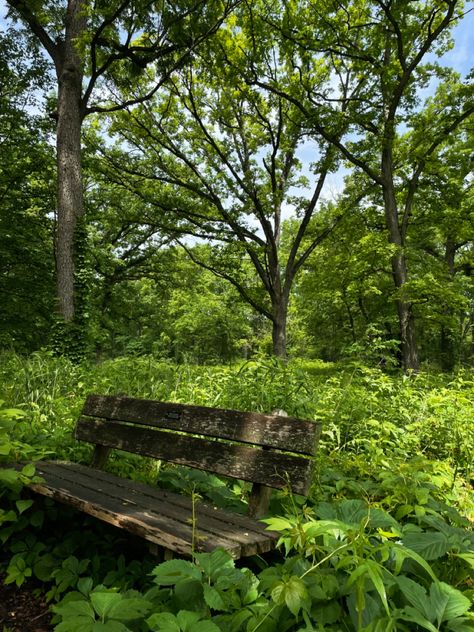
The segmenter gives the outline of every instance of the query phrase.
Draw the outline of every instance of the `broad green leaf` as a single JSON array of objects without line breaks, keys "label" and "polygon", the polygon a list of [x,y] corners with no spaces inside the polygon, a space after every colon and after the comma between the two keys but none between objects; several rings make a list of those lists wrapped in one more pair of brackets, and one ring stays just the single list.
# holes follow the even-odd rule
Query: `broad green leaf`
[{"label": "broad green leaf", "polygon": [[335,537],[340,537],[346,535],[351,528],[351,527],[339,520],[322,520],[318,521],[312,521],[304,524],[303,529],[308,538],[314,538],[322,535],[329,534]]},{"label": "broad green leaf", "polygon": [[394,544],[391,550],[394,555],[396,563],[396,572],[398,573],[400,570],[404,560],[407,558],[412,559],[418,563],[430,576],[433,580],[437,581],[437,578],[434,572],[430,566],[419,554],[412,550],[398,544]]},{"label": "broad green leaf", "polygon": [[271,596],[274,602],[278,605],[285,603],[292,614],[296,616],[300,609],[306,606],[308,599],[308,594],[307,589],[303,581],[299,577],[293,576],[286,582],[279,582],[271,592]]},{"label": "broad green leaf", "polygon": [[95,614],[91,604],[84,600],[76,600],[74,601],[62,602],[52,607],[54,612],[61,615],[64,618],[68,618],[76,616],[88,617],[90,621],[95,620]]},{"label": "broad green leaf", "polygon": [[286,586],[285,595],[285,603],[292,614],[296,616],[301,608],[305,607],[308,597],[307,589],[303,581],[294,575],[290,579]]},{"label": "broad green leaf", "polygon": [[104,622],[95,622],[91,628],[91,632],[131,632],[130,628],[129,628],[122,623],[118,621],[106,621]]},{"label": "broad green leaf", "polygon": [[474,628],[474,623],[472,618],[463,617],[459,618],[453,619],[446,623],[446,629],[452,632],[473,632]]},{"label": "broad green leaf", "polygon": [[42,581],[46,582],[51,580],[52,573],[57,567],[57,560],[51,554],[47,554],[42,556],[35,562],[33,567],[35,576]]},{"label": "broad green leaf", "polygon": [[252,616],[252,612],[248,609],[244,609],[232,614],[232,617],[230,623],[230,632],[238,632],[241,630],[245,629],[243,626],[246,621]]},{"label": "broad green leaf", "polygon": [[180,627],[183,632],[193,632],[193,626],[198,622],[201,617],[200,613],[192,611],[182,610],[177,613],[176,618]]},{"label": "broad green leaf", "polygon": [[362,600],[355,590],[349,594],[347,601],[347,605],[352,622],[355,630],[358,629],[358,623],[360,615],[362,615],[362,623],[364,628],[383,615],[383,611],[381,605],[380,600],[371,594],[371,592],[366,592],[362,593]]},{"label": "broad green leaf", "polygon": [[347,525],[359,526],[361,522],[366,521],[369,528],[375,528],[398,527],[397,521],[389,514],[381,509],[372,507],[362,500],[358,499],[345,499],[335,503],[320,502],[315,508],[315,512],[320,518],[328,520],[334,519],[340,520]]},{"label": "broad green leaf", "polygon": [[406,533],[402,539],[403,545],[422,556],[425,560],[429,561],[437,559],[443,556],[450,550],[451,546],[449,541],[445,534],[438,531],[426,531],[428,532],[416,533]]},{"label": "broad green leaf", "polygon": [[175,585],[173,590],[174,600],[176,603],[178,609],[188,609],[190,606],[197,610],[201,604],[204,606],[203,589],[203,585],[201,581],[194,579],[185,579],[180,581]]},{"label": "broad green leaf", "polygon": [[152,631],[167,632],[181,632],[180,627],[175,616],[170,613],[155,613],[150,616],[146,621],[147,624]]},{"label": "broad green leaf", "polygon": [[403,620],[413,622],[419,625],[430,632],[438,632],[438,629],[416,609],[412,607],[408,606],[400,612],[398,616]]},{"label": "broad green leaf", "polygon": [[14,486],[18,484],[19,480],[19,475],[17,471],[13,469],[9,468],[4,469],[0,467],[0,483],[4,483],[8,486]]},{"label": "broad green leaf", "polygon": [[279,517],[273,517],[271,518],[262,519],[261,522],[267,523],[267,530],[278,531],[283,531],[294,528],[294,524],[285,518]]},{"label": "broad green leaf", "polygon": [[216,624],[211,621],[200,621],[194,625],[192,629],[190,628],[189,632],[221,632],[221,630]]},{"label": "broad green leaf", "polygon": [[93,581],[92,577],[83,577],[78,580],[77,585],[77,590],[83,594],[87,596],[90,592],[92,589],[93,585]]},{"label": "broad green leaf", "polygon": [[118,602],[113,604],[108,611],[107,616],[108,618],[121,621],[129,621],[145,617],[153,605],[148,601],[141,598],[123,598]]},{"label": "broad green leaf", "polygon": [[154,582],[160,585],[171,585],[175,584],[179,581],[187,578],[201,580],[201,573],[197,566],[189,561],[176,559],[167,561],[155,567],[151,574],[154,576]]},{"label": "broad green leaf", "polygon": [[89,597],[94,609],[100,617],[108,616],[109,612],[113,606],[118,604],[122,599],[121,595],[115,592],[101,592],[99,591],[90,593]]},{"label": "broad green leaf", "polygon": [[222,611],[228,609],[220,593],[212,586],[205,584],[203,588],[204,590],[204,598],[207,604],[211,609],[216,610]]},{"label": "broad green leaf", "polygon": [[87,617],[83,616],[78,616],[76,617],[68,617],[66,621],[60,623],[54,627],[55,632],[91,632],[94,625],[94,621]]},{"label": "broad green leaf", "polygon": [[439,626],[443,622],[459,617],[466,613],[470,608],[471,604],[469,599],[465,596],[457,589],[443,582],[432,583],[430,592],[432,607],[435,613]]},{"label": "broad green leaf", "polygon": [[396,581],[403,594],[410,604],[426,617],[430,619],[432,618],[431,602],[424,588],[420,584],[405,576],[400,576],[395,578]]},{"label": "broad green leaf", "polygon": [[234,568],[234,561],[228,552],[223,549],[216,549],[210,553],[199,553],[195,554],[195,559],[206,575],[212,579],[223,569],[228,568]]}]

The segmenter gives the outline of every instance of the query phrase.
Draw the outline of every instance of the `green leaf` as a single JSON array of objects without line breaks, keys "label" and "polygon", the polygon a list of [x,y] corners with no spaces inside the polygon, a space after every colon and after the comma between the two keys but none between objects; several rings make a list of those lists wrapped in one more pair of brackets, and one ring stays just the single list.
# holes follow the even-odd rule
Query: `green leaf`
[{"label": "green leaf", "polygon": [[183,632],[193,632],[193,626],[198,622],[201,617],[200,613],[191,611],[181,610],[177,613],[176,618],[182,631]]},{"label": "green leaf", "polygon": [[75,600],[73,601],[61,602],[54,606],[52,608],[54,612],[60,615],[64,618],[68,618],[76,616],[87,617],[89,621],[95,621],[95,614],[91,605],[86,600]]},{"label": "green leaf", "polygon": [[83,577],[78,580],[77,585],[77,590],[81,593],[86,596],[89,594],[92,589],[93,585],[93,579],[90,577]]},{"label": "green leaf", "polygon": [[193,579],[201,580],[202,575],[200,571],[195,565],[188,561],[176,559],[167,561],[159,565],[151,572],[154,577],[154,582],[160,585],[171,585],[175,584],[180,580],[192,578]]},{"label": "green leaf", "polygon": [[0,412],[0,416],[9,419],[19,419],[25,417],[26,414],[24,410],[19,409],[12,408],[8,409],[2,409]]},{"label": "green leaf", "polygon": [[0,483],[3,483],[8,486],[14,486],[18,484],[19,480],[19,474],[16,470],[9,468],[0,468]]},{"label": "green leaf", "polygon": [[113,592],[98,591],[90,593],[89,597],[94,609],[100,617],[104,618],[109,612],[112,607],[120,602],[122,598],[120,594]]},{"label": "green leaf", "polygon": [[285,603],[292,614],[296,616],[299,611],[302,607],[306,607],[308,600],[308,594],[307,589],[303,581],[299,577],[293,576],[286,582],[279,582],[271,592],[271,596],[274,602],[278,605]]},{"label": "green leaf", "polygon": [[351,528],[350,526],[339,520],[320,520],[318,521],[313,521],[303,524],[303,530],[308,538],[315,538],[321,535],[330,534],[337,538],[346,535]]},{"label": "green leaf", "polygon": [[399,616],[402,620],[413,622],[419,625],[430,632],[438,632],[438,629],[417,610],[409,606],[404,609],[405,610],[400,611]]},{"label": "green leaf", "polygon": [[181,632],[180,627],[175,616],[170,613],[155,613],[148,618],[146,622],[152,631],[167,632]]},{"label": "green leaf", "polygon": [[234,561],[229,553],[223,549],[216,549],[210,553],[199,553],[195,554],[195,559],[206,575],[213,580],[223,569],[235,567]]},{"label": "green leaf", "polygon": [[197,610],[198,610],[201,604],[204,608],[205,603],[203,597],[203,586],[202,582],[195,579],[185,579],[178,582],[173,589],[173,596],[178,610],[182,609],[186,609],[190,606]]},{"label": "green leaf", "polygon": [[151,609],[152,605],[148,600],[136,597],[134,598],[123,598],[118,602],[113,604],[110,608],[107,614],[107,618],[122,621],[129,621],[145,617]]},{"label": "green leaf", "polygon": [[386,612],[389,616],[390,614],[385,587],[383,581],[382,571],[379,564],[373,560],[368,559],[366,562],[368,574],[376,590],[380,597]]},{"label": "green leaf", "polygon": [[427,594],[425,589],[420,584],[405,576],[400,576],[395,578],[396,581],[403,594],[410,604],[426,617],[431,619],[432,612],[430,599]]},{"label": "green leaf", "polygon": [[76,617],[68,617],[67,620],[60,623],[54,627],[55,632],[91,632],[94,625],[94,621],[87,617],[83,616],[78,616]]},{"label": "green leaf", "polygon": [[450,620],[446,625],[447,630],[451,632],[473,632],[474,628],[474,625],[471,618],[464,617],[458,618]]},{"label": "green leaf", "polygon": [[471,604],[469,599],[458,590],[451,586],[443,582],[436,582],[431,585],[430,592],[432,607],[439,625],[443,622],[459,617],[466,613],[470,608]]},{"label": "green leaf", "polygon": [[95,622],[91,628],[91,632],[131,632],[130,629],[120,622],[116,621],[108,621],[104,622]]},{"label": "green leaf", "polygon": [[211,609],[216,610],[222,611],[227,609],[226,605],[220,593],[213,587],[205,584],[203,588],[204,592],[204,598],[207,604]]},{"label": "green leaf", "polygon": [[33,505],[33,501],[31,500],[17,500],[15,504],[20,515],[21,514]]},{"label": "green leaf", "polygon": [[422,556],[426,560],[431,561],[439,558],[446,554],[449,551],[451,547],[450,543],[446,535],[438,531],[426,531],[428,532],[414,533],[409,533],[405,534],[402,540],[404,545],[408,548]]},{"label": "green leaf", "polygon": [[474,553],[459,553],[455,555],[467,562],[472,569],[474,569]]},{"label": "green leaf", "polygon": [[211,621],[201,621],[196,624],[195,625],[190,632],[221,632],[221,629],[215,624]]},{"label": "green leaf", "polygon": [[21,473],[25,476],[29,478],[33,477],[35,473],[35,466],[31,463],[27,463],[22,469]]},{"label": "green leaf", "polygon": [[437,581],[437,578],[434,572],[430,566],[419,554],[414,551],[399,544],[395,544],[391,550],[395,558],[396,562],[396,572],[400,571],[403,561],[407,558],[412,559],[418,563],[430,576],[434,581]]},{"label": "green leaf", "polygon": [[42,581],[46,582],[51,580],[52,573],[57,567],[57,560],[51,554],[47,554],[40,557],[34,564],[33,570],[36,577]]},{"label": "green leaf", "polygon": [[294,526],[288,519],[280,517],[273,517],[271,518],[262,519],[261,522],[267,523],[267,530],[278,531],[283,531],[294,528]]}]

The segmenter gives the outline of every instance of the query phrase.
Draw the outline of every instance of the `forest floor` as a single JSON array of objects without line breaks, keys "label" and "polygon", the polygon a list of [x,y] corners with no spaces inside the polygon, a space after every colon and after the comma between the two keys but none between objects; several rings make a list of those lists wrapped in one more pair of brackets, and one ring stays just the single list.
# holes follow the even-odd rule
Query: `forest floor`
[{"label": "forest floor", "polygon": [[48,605],[43,598],[35,596],[34,586],[29,587],[25,586],[18,588],[15,584],[5,585],[3,582],[4,578],[0,576],[0,630],[11,632],[50,632],[53,628],[50,622],[51,616]]}]

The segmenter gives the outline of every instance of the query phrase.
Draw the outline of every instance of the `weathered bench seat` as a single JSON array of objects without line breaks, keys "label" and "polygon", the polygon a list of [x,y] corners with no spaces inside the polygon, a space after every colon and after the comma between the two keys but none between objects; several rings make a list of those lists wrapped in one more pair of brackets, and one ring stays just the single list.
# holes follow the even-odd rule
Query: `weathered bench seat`
[{"label": "weathered bench seat", "polygon": [[[126,397],[90,395],[75,428],[76,439],[95,444],[92,467],[66,462],[39,462],[36,470],[44,481],[30,486],[33,491],[70,505],[101,520],[129,531],[168,551],[190,556],[193,547],[204,552],[222,546],[235,558],[269,551],[275,546],[277,535],[265,530],[265,526],[255,519],[268,509],[270,488],[290,487],[295,493],[306,494],[311,481],[312,461],[319,433],[319,424],[287,417],[167,403]],[[200,500],[194,503],[194,528],[193,523],[193,502],[190,498],[138,482],[118,477],[102,470],[109,454],[113,448],[202,469],[219,474],[249,481],[254,484],[249,503],[249,516],[222,510]]]}]

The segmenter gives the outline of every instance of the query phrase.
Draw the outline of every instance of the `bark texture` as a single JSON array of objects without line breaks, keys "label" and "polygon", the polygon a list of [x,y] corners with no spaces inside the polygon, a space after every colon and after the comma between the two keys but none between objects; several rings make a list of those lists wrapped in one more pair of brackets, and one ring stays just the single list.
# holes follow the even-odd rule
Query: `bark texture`
[{"label": "bark texture", "polygon": [[69,0],[64,41],[58,42],[55,62],[58,85],[57,136],[58,201],[56,241],[56,264],[59,313],[66,322],[73,322],[76,310],[74,284],[75,267],[74,262],[74,240],[77,221],[84,213],[82,181],[81,150],[81,127],[84,116],[82,101],[83,62],[77,48],[77,40],[85,30],[87,25],[84,9],[85,5],[84,0]]},{"label": "bark texture", "polygon": [[396,246],[397,250],[392,257],[391,262],[392,274],[395,286],[399,295],[397,301],[397,310],[399,322],[402,363],[405,371],[419,371],[419,359],[415,328],[415,321],[412,303],[403,297],[404,287],[408,280],[407,264],[404,249],[404,236],[400,227],[398,208],[393,179],[394,168],[392,150],[394,132],[391,128],[386,135],[385,146],[382,153],[382,162],[381,166],[383,185],[382,183],[386,224],[388,231],[388,238],[390,243]]}]

